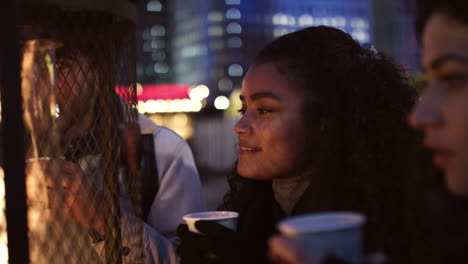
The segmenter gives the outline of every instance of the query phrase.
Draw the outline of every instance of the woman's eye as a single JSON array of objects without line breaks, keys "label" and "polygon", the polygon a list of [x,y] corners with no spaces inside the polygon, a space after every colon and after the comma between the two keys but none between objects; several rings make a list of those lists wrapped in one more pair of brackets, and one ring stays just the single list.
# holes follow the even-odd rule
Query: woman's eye
[{"label": "woman's eye", "polygon": [[[260,116],[268,114],[273,112],[273,110],[266,108],[257,108],[254,110],[255,109],[250,109],[253,110],[258,114],[256,115],[260,115]],[[248,110],[249,109],[242,107],[244,108],[242,108],[238,110],[237,111],[242,115],[244,115]]]},{"label": "woman's eye", "polygon": [[461,73],[451,73],[443,75],[440,78],[444,86],[448,89],[455,89],[465,87],[468,82],[468,75]]},{"label": "woman's eye", "polygon": [[271,110],[263,108],[258,108],[260,109],[257,109],[258,114],[262,115],[267,114],[272,112]]}]

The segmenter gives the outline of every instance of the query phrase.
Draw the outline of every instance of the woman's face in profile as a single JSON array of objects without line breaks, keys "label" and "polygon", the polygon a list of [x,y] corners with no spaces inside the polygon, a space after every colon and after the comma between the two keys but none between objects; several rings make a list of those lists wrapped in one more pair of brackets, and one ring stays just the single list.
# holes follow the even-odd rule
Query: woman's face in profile
[{"label": "woman's face in profile", "polygon": [[468,195],[468,26],[452,19],[440,13],[435,13],[427,22],[423,35],[423,66],[427,76],[427,86],[420,100],[414,108],[410,117],[410,123],[414,127],[422,130],[425,134],[424,143],[433,153],[433,163],[444,170],[448,189],[457,195]]},{"label": "woman's face in profile", "polygon": [[304,98],[296,84],[289,80],[271,64],[258,64],[251,67],[245,77],[241,93],[242,109],[242,118],[234,125],[234,130],[238,137],[239,146],[237,171],[242,177],[254,179],[269,179],[293,176],[298,166],[301,144],[305,137],[301,114]]},{"label": "woman's face in profile", "polygon": [[92,110],[96,100],[96,96],[98,92],[97,85],[97,73],[90,68],[89,63],[84,56],[76,56],[75,58],[61,59],[57,60],[58,69],[56,87],[56,101],[59,107],[59,116],[57,122],[59,128],[66,140],[81,135],[87,129],[91,122],[95,117]]}]

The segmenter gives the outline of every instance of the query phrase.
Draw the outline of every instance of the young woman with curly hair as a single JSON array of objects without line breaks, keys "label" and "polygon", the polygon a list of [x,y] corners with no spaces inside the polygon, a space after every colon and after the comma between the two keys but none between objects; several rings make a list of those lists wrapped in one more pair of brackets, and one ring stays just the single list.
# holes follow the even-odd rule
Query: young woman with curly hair
[{"label": "young woman with curly hair", "polygon": [[268,263],[267,252],[267,238],[275,233],[275,226],[278,221],[288,216],[321,211],[356,211],[367,215],[367,230],[364,243],[367,252],[381,250],[398,260],[406,257],[403,222],[405,217],[402,209],[409,157],[414,136],[406,122],[406,118],[415,100],[415,91],[409,87],[400,69],[382,54],[370,48],[363,48],[350,35],[330,27],[321,26],[307,28],[283,36],[273,41],[258,53],[245,77],[241,94],[242,116],[233,129],[238,136],[238,157],[233,174],[229,177],[230,191],[226,194],[221,209],[237,211],[240,215],[237,232],[231,232],[215,224],[199,221],[196,226],[207,235],[199,235],[188,232],[185,226],[178,227],[182,242],[179,251],[182,263]]}]

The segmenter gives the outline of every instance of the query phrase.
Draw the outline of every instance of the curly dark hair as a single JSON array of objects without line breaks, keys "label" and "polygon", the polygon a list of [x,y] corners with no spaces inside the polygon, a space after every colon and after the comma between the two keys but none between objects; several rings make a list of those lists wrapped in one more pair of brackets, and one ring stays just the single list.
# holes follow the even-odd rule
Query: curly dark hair
[{"label": "curly dark hair", "polygon": [[[367,215],[368,219],[365,245],[368,250],[383,249],[390,253],[403,251],[405,244],[399,235],[404,228],[401,223],[404,217],[401,207],[405,199],[403,193],[407,189],[406,177],[415,136],[407,124],[406,119],[416,98],[416,91],[410,87],[402,70],[383,54],[375,51],[371,48],[364,48],[348,34],[340,30],[324,26],[306,28],[283,36],[275,40],[261,50],[254,60],[254,64],[273,64],[279,72],[297,84],[306,95],[302,110],[302,119],[306,128],[301,164],[297,164],[304,173],[304,177],[310,177],[313,190],[309,208],[313,211],[350,210],[361,212]],[[230,191],[225,195],[223,203],[220,208],[239,211],[249,202],[249,197],[258,197],[261,192],[271,191],[271,182],[245,179],[234,171],[229,177]]]},{"label": "curly dark hair", "polygon": [[468,26],[468,2],[464,0],[418,0],[418,12],[416,20],[416,30],[420,38],[427,22],[432,15],[439,12],[448,16]]}]

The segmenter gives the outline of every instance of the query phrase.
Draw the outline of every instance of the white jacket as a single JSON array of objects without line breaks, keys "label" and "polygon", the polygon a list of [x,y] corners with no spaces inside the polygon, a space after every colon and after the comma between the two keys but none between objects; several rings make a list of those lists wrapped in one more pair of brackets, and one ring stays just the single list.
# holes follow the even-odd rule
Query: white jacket
[{"label": "white jacket", "polygon": [[189,213],[206,210],[206,206],[200,181],[192,153],[186,141],[174,132],[164,127],[160,127],[143,115],[140,115],[139,122],[142,135],[143,134],[153,133],[157,170],[158,168],[159,189],[149,213],[148,221],[144,226],[144,251],[146,262],[151,263],[177,263],[174,246],[178,246],[178,240],[175,233],[176,227],[182,222],[182,216]]},{"label": "white jacket", "polygon": [[[138,244],[133,244],[132,241],[140,241],[141,237],[135,239],[130,236],[137,233],[136,226],[143,225],[143,264],[174,264],[179,262],[176,253],[176,248],[179,242],[175,232],[177,226],[183,222],[182,216],[186,214],[206,210],[206,205],[199,177],[191,151],[186,141],[174,132],[167,128],[158,126],[144,115],[139,115],[139,122],[141,134],[153,134],[157,169],[158,171],[159,189],[150,209],[147,223],[135,217],[131,201],[123,199],[121,204],[122,220],[122,245],[130,249],[129,255],[123,257],[124,263],[141,263],[139,257]],[[104,253],[103,246],[104,242],[95,244],[97,250],[102,257]]]}]

